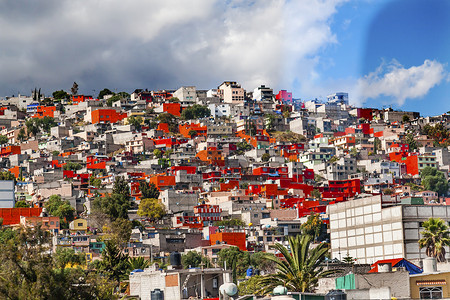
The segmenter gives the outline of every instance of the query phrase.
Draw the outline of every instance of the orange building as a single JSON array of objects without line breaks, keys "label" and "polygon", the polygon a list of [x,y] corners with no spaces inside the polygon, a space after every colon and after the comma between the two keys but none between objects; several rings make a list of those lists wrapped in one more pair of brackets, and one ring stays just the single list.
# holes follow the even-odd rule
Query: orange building
[{"label": "orange building", "polygon": [[197,136],[206,136],[207,134],[207,126],[202,126],[199,124],[182,124],[184,125],[179,125],[179,131],[183,136],[187,138],[191,138],[190,132],[193,131],[195,131]]},{"label": "orange building", "polygon": [[166,133],[169,133],[170,132],[169,128],[169,124],[167,123],[159,123],[157,129],[158,130],[160,130]]},{"label": "orange building", "polygon": [[20,223],[20,217],[22,216],[31,217],[29,216],[34,216],[38,217],[41,213],[42,212],[42,208],[0,208],[0,216],[3,220],[3,225],[16,225]]},{"label": "orange building", "polygon": [[210,241],[211,245],[215,245],[218,243],[216,242],[225,243],[230,245],[237,246],[241,251],[246,251],[246,236],[244,232],[218,232],[210,234]]},{"label": "orange building", "polygon": [[79,95],[76,95],[72,96],[72,101],[74,105],[78,105],[79,103],[84,102],[89,100],[93,100],[93,97],[91,96]]},{"label": "orange building", "polygon": [[208,162],[212,165],[223,166],[225,165],[225,161],[223,156],[222,155],[222,151],[218,150],[214,147],[208,147],[207,150],[202,150],[197,153],[196,158],[197,156],[200,160]]},{"label": "orange building", "polygon": [[53,230],[59,231],[60,227],[60,221],[59,217],[55,217],[51,216],[50,217],[30,216],[21,216],[20,219],[20,224],[24,226],[28,226],[32,227],[36,226],[40,224],[42,229],[54,231]]},{"label": "orange building", "polygon": [[16,179],[19,178],[21,167],[20,166],[16,166],[7,170],[14,175]]},{"label": "orange building", "polygon": [[2,157],[17,154],[21,154],[21,148],[20,146],[10,145],[11,146],[1,147],[1,151],[0,156]]},{"label": "orange building", "polygon": [[91,112],[91,116],[92,124],[103,123],[115,123],[128,117],[126,113],[118,113],[116,110],[112,109],[99,109]]},{"label": "orange building", "polygon": [[175,176],[160,175],[156,175],[158,176],[151,177],[149,181],[150,185],[152,183],[160,190],[166,188],[166,187],[175,186],[176,182],[175,180]]},{"label": "orange building", "polygon": [[56,110],[56,106],[38,106],[37,109],[36,114],[31,117],[34,118],[43,118],[47,116],[48,117],[54,118],[54,113]]},{"label": "orange building", "polygon": [[176,116],[181,116],[181,107],[180,103],[163,103],[163,112],[166,112]]}]

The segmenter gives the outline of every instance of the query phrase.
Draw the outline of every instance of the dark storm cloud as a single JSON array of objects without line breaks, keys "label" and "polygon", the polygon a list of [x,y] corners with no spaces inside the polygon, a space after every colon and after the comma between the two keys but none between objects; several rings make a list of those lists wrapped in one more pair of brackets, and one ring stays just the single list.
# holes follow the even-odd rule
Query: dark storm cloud
[{"label": "dark storm cloud", "polygon": [[[182,85],[195,85],[201,88],[214,88],[224,80],[236,80],[251,88],[262,83],[275,85],[287,76],[301,76],[297,73],[308,74],[314,66],[306,57],[314,54],[321,47],[335,40],[327,24],[327,20],[335,11],[336,1],[303,2],[261,1],[256,5],[249,1],[116,1],[112,0],[98,1],[45,1],[5,1],[0,3],[0,97],[20,93],[28,94],[33,87],[41,87],[47,94],[57,89],[69,90],[74,80],[78,83],[82,93],[90,94],[103,88],[131,91],[136,88],[175,89]],[[302,46],[292,44],[290,34],[302,41]],[[311,67],[296,70],[299,63]],[[305,29],[317,33],[310,37]]]}]

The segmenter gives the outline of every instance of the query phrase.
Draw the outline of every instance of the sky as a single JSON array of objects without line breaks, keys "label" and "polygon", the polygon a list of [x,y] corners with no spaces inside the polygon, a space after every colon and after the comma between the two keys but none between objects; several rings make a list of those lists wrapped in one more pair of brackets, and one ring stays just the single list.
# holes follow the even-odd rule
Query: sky
[{"label": "sky", "polygon": [[79,86],[79,93],[95,95],[102,89],[131,92],[139,88],[156,89],[176,89],[182,86],[194,85],[199,89],[217,88],[223,81],[237,81],[248,91],[264,83],[276,91],[283,89],[293,92],[293,98],[325,100],[327,95],[337,92],[348,92],[351,104],[363,107],[388,107],[408,111],[418,111],[424,116],[435,115],[450,111],[450,2],[438,0],[287,0],[283,1],[249,0],[129,0],[42,0],[38,1],[4,0],[0,2],[0,97],[22,94],[29,95],[34,88],[40,88],[48,95],[59,89],[69,91],[75,80]]}]

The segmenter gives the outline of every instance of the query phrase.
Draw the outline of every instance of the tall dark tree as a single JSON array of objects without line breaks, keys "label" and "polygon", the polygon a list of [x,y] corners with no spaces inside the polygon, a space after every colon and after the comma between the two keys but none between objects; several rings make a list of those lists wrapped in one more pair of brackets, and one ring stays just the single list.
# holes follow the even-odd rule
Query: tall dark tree
[{"label": "tall dark tree", "polygon": [[143,199],[148,198],[153,198],[158,199],[160,194],[159,190],[158,189],[155,184],[152,183],[150,184],[145,181],[141,181],[139,185],[139,186],[142,196]]},{"label": "tall dark tree", "polygon": [[75,81],[72,86],[71,91],[72,95],[77,95],[78,93],[78,85]]},{"label": "tall dark tree", "polygon": [[119,286],[121,281],[125,279],[128,272],[129,264],[128,259],[128,255],[124,254],[118,245],[113,241],[109,240],[105,242],[105,247],[102,252],[102,260],[100,264],[100,270],[112,280],[116,281],[116,286]]}]

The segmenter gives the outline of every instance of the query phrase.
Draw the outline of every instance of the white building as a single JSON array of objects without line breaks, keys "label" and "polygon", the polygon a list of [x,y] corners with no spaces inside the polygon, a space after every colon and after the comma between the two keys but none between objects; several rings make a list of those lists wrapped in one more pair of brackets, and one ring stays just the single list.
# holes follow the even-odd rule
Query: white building
[{"label": "white building", "polygon": [[[440,205],[404,205],[382,208],[381,196],[370,196],[372,197],[358,198],[350,201],[333,204],[327,207],[327,211],[330,221],[330,233],[332,258],[342,259],[348,255],[357,259],[357,263],[373,263],[379,260],[398,258],[405,258],[416,262],[427,257],[424,249],[419,249],[418,241],[421,236],[419,232],[423,231],[422,223],[432,217],[437,217],[450,222],[450,206]],[[450,248],[446,247],[447,254]]]},{"label": "white building", "polygon": [[218,93],[220,98],[226,103],[240,103],[244,101],[245,97],[245,91],[237,82],[231,81],[224,81],[218,88]]},{"label": "white building", "polygon": [[338,92],[327,96],[327,102],[331,104],[344,104],[348,105],[349,103],[348,97],[348,93],[340,92]]},{"label": "white building", "polygon": [[175,97],[179,99],[182,107],[186,107],[195,104],[197,96],[196,90],[196,86],[184,86],[186,87],[181,87],[173,93],[173,97]]}]

